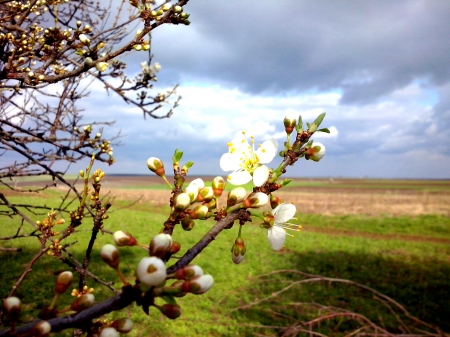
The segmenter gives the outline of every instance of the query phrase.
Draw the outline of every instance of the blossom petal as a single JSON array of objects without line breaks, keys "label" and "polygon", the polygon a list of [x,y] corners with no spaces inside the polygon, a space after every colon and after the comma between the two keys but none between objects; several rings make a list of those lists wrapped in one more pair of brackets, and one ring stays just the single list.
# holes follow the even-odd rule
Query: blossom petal
[{"label": "blossom petal", "polygon": [[296,209],[295,205],[291,204],[287,204],[283,203],[275,208],[272,213],[275,217],[275,223],[285,223],[292,219],[295,215],[296,211]]},{"label": "blossom petal", "polygon": [[267,163],[271,162],[276,155],[278,150],[278,144],[276,140],[272,138],[266,141],[257,149],[256,153],[260,161],[260,163]]},{"label": "blossom petal", "polygon": [[252,179],[252,177],[249,172],[245,171],[235,171],[229,175],[227,179],[231,184],[236,185],[242,185],[247,183],[251,181]]},{"label": "blossom petal", "polygon": [[269,176],[269,169],[267,166],[263,165],[259,167],[253,172],[253,181],[255,186],[262,186],[267,180]]},{"label": "blossom petal", "polygon": [[238,158],[236,156],[229,153],[224,153],[226,154],[223,154],[220,160],[220,166],[222,170],[227,171],[237,170],[240,167],[239,164]]},{"label": "blossom petal", "polygon": [[286,236],[286,231],[282,228],[275,226],[269,229],[268,230],[268,239],[271,246],[273,250],[279,250],[283,248]]}]

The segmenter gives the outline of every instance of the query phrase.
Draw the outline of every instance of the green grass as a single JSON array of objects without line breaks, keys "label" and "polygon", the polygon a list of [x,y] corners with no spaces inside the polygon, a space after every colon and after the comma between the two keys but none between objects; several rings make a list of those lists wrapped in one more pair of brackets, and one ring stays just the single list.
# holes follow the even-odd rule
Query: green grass
[{"label": "green grass", "polygon": [[[231,311],[231,309],[269,295],[296,280],[296,275],[282,274],[272,277],[277,282],[260,282],[254,277],[274,270],[291,269],[331,277],[344,278],[365,284],[392,297],[421,319],[440,326],[445,331],[450,331],[450,308],[448,304],[450,297],[450,245],[441,243],[413,241],[387,237],[391,234],[450,239],[450,221],[448,217],[434,215],[411,218],[341,216],[297,215],[306,230],[286,240],[286,251],[272,252],[267,241],[267,231],[258,227],[258,222],[246,224],[242,231],[247,248],[246,258],[239,266],[231,263],[230,250],[237,233],[237,225],[221,234],[194,262],[214,276],[215,284],[210,292],[199,296],[189,294],[178,301],[183,310],[183,315],[175,321],[166,320],[156,309],[151,309],[149,318],[136,305],[108,316],[109,318],[128,316],[136,323],[135,328],[128,336],[206,336],[225,336],[252,335],[257,332],[270,335],[276,332],[244,327],[244,324],[259,325],[286,325],[293,324],[287,317],[301,318],[310,314],[283,305],[287,303],[313,301],[329,305],[340,305],[349,310],[355,310],[377,320],[382,315],[384,324],[394,332],[396,328],[391,315],[369,296],[352,287],[326,284],[304,285],[295,287],[275,300],[246,310]],[[25,308],[22,321],[30,321],[40,308],[49,304],[54,284],[54,272],[66,269],[55,257],[45,256],[37,263],[16,294],[24,300]],[[149,204],[130,209],[112,209],[109,219],[105,221],[105,228],[112,231],[125,230],[134,234],[140,242],[147,243],[160,230],[167,215],[168,208],[157,208]],[[0,242],[3,247],[21,246],[24,250],[20,253],[0,252],[1,283],[0,294],[2,298],[6,296],[28,262],[39,248],[36,237]],[[112,242],[111,236],[101,234],[96,243],[90,269],[103,280],[117,280],[113,271],[100,261],[99,252],[103,244]],[[198,222],[191,232],[175,230],[174,239],[182,244],[182,253],[201,238],[213,225],[212,221]],[[134,268],[146,252],[138,248],[121,248],[121,271],[133,282]],[[80,241],[69,249],[78,259],[82,259],[85,245],[90,236],[89,221],[67,242]],[[57,192],[49,191],[43,194],[46,198],[23,196],[10,198],[13,202],[24,203],[44,202],[49,207],[58,205]],[[352,231],[356,236],[330,235],[305,231],[310,228]],[[3,218],[0,224],[1,237],[13,234],[16,228],[11,220]],[[90,281],[88,285],[96,287],[96,300],[103,300],[112,293]],[[71,297],[67,295],[61,299],[60,308],[70,303]],[[283,313],[285,318],[272,314],[275,309]],[[123,206],[126,202],[117,202],[117,206]],[[34,220],[41,220],[43,216],[35,216]],[[339,331],[327,331],[339,335]],[[341,329],[349,328],[342,324]]]}]

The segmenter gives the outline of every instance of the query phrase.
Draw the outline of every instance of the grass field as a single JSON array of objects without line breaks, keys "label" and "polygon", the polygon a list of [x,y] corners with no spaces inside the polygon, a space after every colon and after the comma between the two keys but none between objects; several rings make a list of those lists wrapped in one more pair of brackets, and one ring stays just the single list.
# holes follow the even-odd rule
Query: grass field
[{"label": "grass field", "polygon": [[[303,226],[303,231],[286,240],[286,249],[279,252],[272,251],[267,241],[267,233],[257,222],[244,225],[243,235],[247,248],[246,258],[239,266],[231,263],[230,250],[237,233],[237,226],[222,233],[194,262],[214,276],[215,284],[211,291],[201,296],[188,295],[178,301],[183,309],[183,315],[174,322],[164,318],[155,310],[151,310],[149,318],[136,306],[108,317],[130,316],[137,325],[128,336],[249,336],[258,335],[277,336],[283,334],[278,326],[288,326],[299,320],[308,321],[326,306],[335,306],[365,315],[393,333],[402,331],[391,312],[370,293],[349,285],[326,282],[298,283],[301,277],[291,271],[298,271],[327,277],[348,279],[368,286],[393,298],[409,310],[411,314],[450,333],[450,183],[446,181],[391,181],[361,180],[335,181],[294,181],[290,188],[280,193],[287,202],[293,201],[299,210],[297,222]],[[124,178],[119,181],[111,181],[104,186],[114,200],[109,219],[104,223],[107,229],[113,231],[121,229],[131,232],[144,244],[159,231],[169,211],[165,201],[170,194],[155,182],[146,186]],[[64,268],[56,258],[45,256],[35,266],[17,292],[25,304],[24,322],[30,320],[42,306],[48,304],[52,294],[55,272]],[[6,296],[28,262],[39,248],[36,238],[23,238],[15,241],[1,241],[1,247],[21,246],[22,253],[0,252],[1,283],[0,294],[2,298]],[[91,270],[102,279],[117,281],[112,270],[103,264],[98,255],[103,244],[112,242],[111,237],[107,233],[97,240]],[[175,231],[174,239],[180,242],[184,251],[201,238],[214,223],[199,221],[191,232]],[[7,198],[16,203],[39,203],[57,207],[60,192],[53,190],[37,196],[32,194],[20,195],[11,193]],[[129,281],[133,281],[134,267],[145,254],[140,248],[121,250],[121,269]],[[77,258],[82,259],[84,246],[89,238],[90,231],[87,223],[72,239],[79,242],[69,249]],[[315,327],[326,335],[340,336],[353,327],[346,322],[331,322],[330,327]],[[0,227],[2,237],[14,234],[18,224],[3,218]],[[96,289],[96,300],[102,300],[112,293],[90,282]],[[275,297],[269,296],[289,285],[295,286]],[[259,276],[276,270],[291,270],[265,277]],[[249,307],[245,305],[267,297],[267,301]],[[65,296],[60,305],[70,303],[70,296]],[[129,187],[140,186],[140,190]]]}]

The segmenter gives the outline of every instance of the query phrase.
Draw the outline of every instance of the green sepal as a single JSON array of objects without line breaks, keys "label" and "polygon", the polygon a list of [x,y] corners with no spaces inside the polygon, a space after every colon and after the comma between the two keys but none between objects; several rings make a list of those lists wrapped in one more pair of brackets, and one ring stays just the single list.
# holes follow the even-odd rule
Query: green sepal
[{"label": "green sepal", "polygon": [[330,133],[330,130],[327,128],[323,128],[316,131],[319,132]]},{"label": "green sepal", "polygon": [[174,297],[170,295],[165,295],[161,297],[166,303],[174,305],[177,305],[177,303]]}]

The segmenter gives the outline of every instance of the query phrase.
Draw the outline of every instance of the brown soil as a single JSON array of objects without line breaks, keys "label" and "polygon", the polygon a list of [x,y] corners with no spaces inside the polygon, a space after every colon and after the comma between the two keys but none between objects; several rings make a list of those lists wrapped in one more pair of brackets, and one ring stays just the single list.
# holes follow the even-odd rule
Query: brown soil
[{"label": "brown soil", "polygon": [[[395,216],[415,216],[423,214],[441,214],[450,216],[450,182],[426,181],[380,181],[353,179],[322,180],[330,183],[330,187],[325,186],[297,187],[282,190],[274,193],[286,202],[291,202],[295,204],[300,212],[312,214],[339,215],[352,214],[362,214],[372,216],[380,216],[384,215]],[[169,190],[146,190],[146,186],[163,183],[162,179],[154,175],[144,176],[114,176],[108,175],[102,183],[103,196],[108,191],[113,198],[124,200],[139,200],[138,204],[150,203],[157,206],[168,205],[168,201],[171,195]],[[413,186],[429,187],[429,191],[412,188],[400,188],[406,184]],[[434,192],[431,188],[435,186],[446,187]],[[17,194],[4,189],[5,195]],[[43,187],[44,183],[36,183],[32,183]],[[211,180],[211,177],[202,177],[206,180]],[[59,184],[58,188],[64,189],[65,187]],[[223,195],[221,202],[225,204],[225,200]],[[132,189],[137,186],[145,189]]]}]

